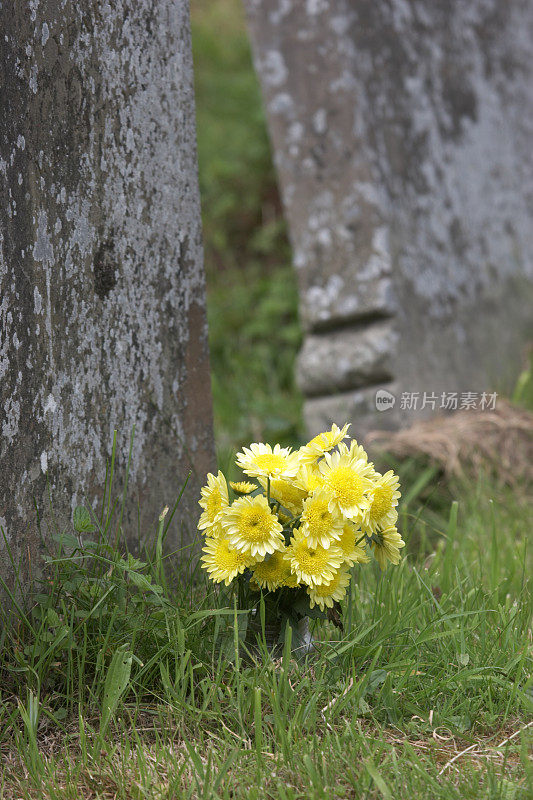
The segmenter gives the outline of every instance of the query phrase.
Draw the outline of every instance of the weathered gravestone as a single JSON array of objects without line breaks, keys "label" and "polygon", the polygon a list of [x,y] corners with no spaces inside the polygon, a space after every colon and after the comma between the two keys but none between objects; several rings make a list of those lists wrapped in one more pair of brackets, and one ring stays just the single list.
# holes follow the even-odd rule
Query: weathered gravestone
[{"label": "weathered gravestone", "polygon": [[[353,419],[358,433],[369,427],[396,427],[440,408],[443,394],[464,393],[511,387],[525,343],[533,328],[533,4],[519,0],[296,0],[247,0],[249,22],[291,236],[300,288],[300,309],[307,336],[299,360],[299,379],[306,397],[305,412],[309,428],[316,431],[333,420]],[[396,397],[395,406],[380,414],[375,411],[376,389],[390,390]]]},{"label": "weathered gravestone", "polygon": [[[188,3],[184,0],[149,0],[79,3],[69,0],[1,2],[0,221],[0,335],[1,423],[0,524],[24,575],[39,553],[34,497],[45,534],[49,527],[47,480],[59,525],[67,523],[75,504],[101,496],[114,428],[118,429],[117,486],[124,478],[131,428],[136,425],[124,528],[136,539],[139,500],[141,535],[149,536],[162,506],[173,503],[189,469],[194,471],[177,515],[187,534],[195,528],[198,488],[213,459],[212,416],[206,329]],[[0,537],[0,575],[9,575],[8,548]]]}]

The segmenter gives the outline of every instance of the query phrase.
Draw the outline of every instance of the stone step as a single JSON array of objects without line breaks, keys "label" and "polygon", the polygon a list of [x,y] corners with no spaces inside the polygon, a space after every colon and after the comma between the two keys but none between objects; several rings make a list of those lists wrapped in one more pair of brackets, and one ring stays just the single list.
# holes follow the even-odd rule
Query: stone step
[{"label": "stone step", "polygon": [[397,337],[391,320],[368,323],[355,329],[344,329],[319,335],[310,335],[306,337],[298,359],[297,372],[298,385],[307,397],[326,396],[378,383],[392,380],[394,376],[393,366],[397,343]]}]

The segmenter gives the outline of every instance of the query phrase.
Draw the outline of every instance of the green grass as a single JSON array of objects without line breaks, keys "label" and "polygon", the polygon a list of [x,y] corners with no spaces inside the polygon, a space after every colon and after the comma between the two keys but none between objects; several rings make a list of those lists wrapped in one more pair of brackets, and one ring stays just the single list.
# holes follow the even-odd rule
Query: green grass
[{"label": "green grass", "polygon": [[2,798],[182,798],[477,798],[530,798],[533,788],[531,753],[533,717],[531,555],[527,540],[533,507],[525,494],[496,491],[483,482],[459,490],[459,503],[445,509],[446,496],[433,479],[420,482],[399,515],[409,551],[401,566],[381,574],[375,564],[355,569],[352,595],[344,604],[344,633],[326,625],[316,629],[317,647],[312,659],[295,662],[287,647],[281,660],[272,661],[266,654],[251,666],[233,635],[245,618],[204,582],[173,585],[166,577],[169,559],[162,555],[165,519],[152,549],[137,560],[113,545],[118,519],[105,511],[98,520],[78,511],[72,531],[61,535],[62,547],[75,548],[73,553],[55,556],[49,565],[48,591],[24,607],[14,622],[5,621],[0,646],[0,737]]},{"label": "green grass", "polygon": [[208,296],[209,337],[216,437],[221,465],[227,463],[232,451],[255,439],[274,440],[286,445],[302,438],[301,398],[294,381],[294,363],[301,339],[298,317],[298,295],[287,235],[279,197],[258,81],[254,71],[241,0],[192,0],[191,11],[195,83],[199,169]]},{"label": "green grass", "polygon": [[246,274],[235,270],[224,274],[224,280],[213,281],[209,287],[208,311],[215,426],[219,462],[224,470],[231,459],[233,450],[252,441],[273,441],[289,446],[303,437],[301,418],[302,399],[294,380],[296,354],[301,342],[301,334],[297,314],[297,292],[293,270],[289,267],[281,267],[265,275],[258,269],[249,269]]},{"label": "green grass", "polygon": [[238,0],[192,0],[191,17],[197,117],[198,156],[207,272],[209,277],[224,269],[246,268],[253,263],[260,263],[263,268],[288,262],[289,249],[271,154],[258,80],[253,68],[242,3]]}]

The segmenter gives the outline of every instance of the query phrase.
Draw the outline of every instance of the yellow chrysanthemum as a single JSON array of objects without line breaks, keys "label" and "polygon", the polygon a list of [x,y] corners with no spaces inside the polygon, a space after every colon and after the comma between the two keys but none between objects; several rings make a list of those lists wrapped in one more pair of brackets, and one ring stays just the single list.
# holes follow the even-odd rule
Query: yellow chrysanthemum
[{"label": "yellow chrysanthemum", "polygon": [[326,607],[333,607],[334,602],[342,600],[346,593],[346,589],[350,581],[350,574],[348,568],[343,566],[338,569],[334,575],[331,581],[306,589],[310,599],[309,605],[312,609],[317,604],[322,611]]},{"label": "yellow chrysanthemum", "polygon": [[342,563],[343,557],[339,547],[332,545],[328,548],[318,546],[313,548],[309,546],[307,539],[301,530],[296,530],[289,546],[285,552],[285,558],[290,562],[291,570],[297,577],[298,581],[314,587],[332,580],[336,571]]},{"label": "yellow chrysanthemum", "polygon": [[210,537],[207,541],[203,550],[205,554],[201,560],[203,568],[207,570],[211,579],[216,583],[224,581],[227,586],[238,575],[242,573],[246,568],[251,566],[255,563],[255,559],[249,555],[241,552],[232,548],[228,539],[223,537],[216,538]]},{"label": "yellow chrysanthemum", "polygon": [[290,478],[296,475],[300,466],[297,452],[291,454],[291,448],[283,448],[277,443],[272,450],[271,445],[260,443],[252,443],[249,448],[244,447],[242,452],[237,455],[236,463],[246,475],[253,477]]},{"label": "yellow chrysanthemum", "polygon": [[306,538],[310,547],[315,547],[319,545],[327,549],[333,541],[339,538],[342,532],[344,522],[343,518],[336,509],[330,509],[331,492],[324,488],[320,488],[304,501],[301,519],[301,529]]},{"label": "yellow chrysanthemum", "polygon": [[[301,488],[295,484],[294,480],[286,480],[279,478],[272,478],[270,486],[270,497],[278,502],[287,509],[296,515],[301,513],[303,501],[306,496],[306,492]],[[258,479],[265,492],[267,488],[267,481],[264,477]]]},{"label": "yellow chrysanthemum", "polygon": [[229,506],[228,488],[225,477],[220,470],[215,478],[214,474],[208,473],[207,478],[207,485],[201,489],[201,498],[199,504],[204,510],[200,517],[198,524],[198,530],[207,530],[215,524],[220,518],[222,511]]},{"label": "yellow chrysanthemum", "polygon": [[254,566],[252,579],[261,587],[272,591],[283,586],[295,586],[297,581],[296,576],[292,575],[290,564],[284,557],[284,552],[277,551]]},{"label": "yellow chrysanthemum", "polygon": [[358,521],[369,507],[372,499],[373,484],[369,477],[373,474],[373,468],[363,459],[352,460],[348,454],[341,454],[335,452],[325,454],[324,460],[319,464],[325,485],[332,493],[331,508],[336,509],[347,518]]},{"label": "yellow chrysanthemum", "polygon": [[333,424],[331,430],[320,433],[312,439],[303,447],[299,449],[300,460],[302,464],[312,464],[326,452],[331,450],[341,442],[347,435],[348,428],[350,427],[350,423],[346,423],[341,430],[336,424]]},{"label": "yellow chrysanthemum", "polygon": [[285,579],[285,586],[290,588],[294,588],[299,586],[299,581],[297,576],[294,572],[290,571],[288,575]]},{"label": "yellow chrysanthemum", "polygon": [[252,492],[257,489],[257,485],[253,483],[245,481],[236,482],[230,481],[230,486],[234,492],[240,495],[246,495]]},{"label": "yellow chrysanthemum", "polygon": [[230,542],[232,547],[242,552],[247,553],[256,558],[260,558],[284,547],[284,541],[282,533],[282,527],[276,515],[272,512],[264,495],[259,495],[255,497],[242,497],[236,500],[223,514],[220,521]]},{"label": "yellow chrysanthemum", "polygon": [[386,568],[388,560],[393,564],[398,564],[400,560],[400,549],[406,545],[396,528],[392,526],[376,533],[372,535],[371,547],[382,571]]},{"label": "yellow chrysanthemum", "polygon": [[219,520],[212,525],[205,529],[203,532],[207,538],[225,538],[225,533]]},{"label": "yellow chrysanthemum", "polygon": [[356,440],[351,440],[349,447],[342,441],[338,446],[338,450],[341,455],[347,455],[353,460],[361,460],[368,461],[368,455],[366,451],[362,445],[358,444]]},{"label": "yellow chrysanthemum", "polygon": [[343,527],[343,531],[340,538],[336,543],[341,549],[345,563],[351,567],[356,563],[368,563],[370,560],[363,542],[358,542],[362,537],[361,531],[350,522],[346,522]]},{"label": "yellow chrysanthemum", "polygon": [[311,465],[303,465],[300,469],[294,480],[295,485],[307,494],[311,494],[312,493],[323,485],[323,478],[317,464]]},{"label": "yellow chrysanthemum", "polygon": [[401,494],[398,490],[399,488],[399,479],[391,470],[384,475],[375,472],[372,480],[374,485],[373,498],[369,507],[363,515],[362,524],[365,531],[372,533],[379,529],[388,528],[394,526],[398,516],[396,508]]}]

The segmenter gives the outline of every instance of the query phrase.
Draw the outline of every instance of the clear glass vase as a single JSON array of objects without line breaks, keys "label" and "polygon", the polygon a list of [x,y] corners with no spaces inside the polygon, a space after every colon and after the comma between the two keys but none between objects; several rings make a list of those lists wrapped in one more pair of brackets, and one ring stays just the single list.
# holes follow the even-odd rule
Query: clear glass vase
[{"label": "clear glass vase", "polygon": [[309,617],[304,617],[296,624],[287,621],[286,617],[281,617],[265,620],[263,640],[263,630],[259,615],[255,609],[251,613],[248,622],[244,646],[252,656],[256,657],[263,652],[263,642],[267,650],[273,658],[280,658],[283,652],[285,637],[285,625],[290,624],[292,628],[291,647],[291,655],[297,659],[306,658],[315,648],[315,640],[310,630]]}]

